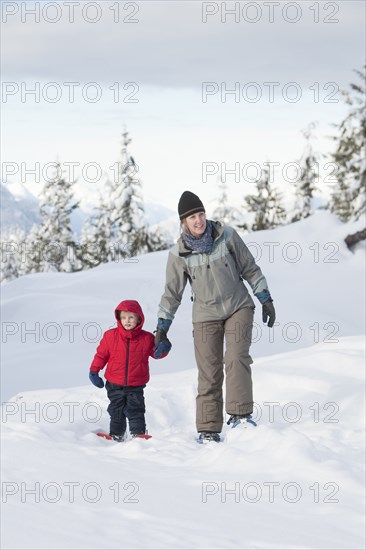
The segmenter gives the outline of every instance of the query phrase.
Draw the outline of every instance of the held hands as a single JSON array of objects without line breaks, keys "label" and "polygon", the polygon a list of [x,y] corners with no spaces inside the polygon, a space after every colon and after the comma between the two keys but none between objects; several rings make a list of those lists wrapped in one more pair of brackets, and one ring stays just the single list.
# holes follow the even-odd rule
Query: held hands
[{"label": "held hands", "polygon": [[272,298],[271,298],[263,304],[262,305],[262,319],[265,324],[268,320],[267,326],[271,328],[273,327],[276,318],[275,311]]},{"label": "held hands", "polygon": [[172,346],[168,338],[167,337],[167,333],[172,322],[171,320],[167,319],[159,318],[158,321],[157,328],[155,332],[155,346],[154,357],[158,359],[168,354]]},{"label": "held hands", "polygon": [[94,385],[99,388],[103,388],[104,386],[104,382],[97,372],[89,370],[89,378],[93,385]]}]

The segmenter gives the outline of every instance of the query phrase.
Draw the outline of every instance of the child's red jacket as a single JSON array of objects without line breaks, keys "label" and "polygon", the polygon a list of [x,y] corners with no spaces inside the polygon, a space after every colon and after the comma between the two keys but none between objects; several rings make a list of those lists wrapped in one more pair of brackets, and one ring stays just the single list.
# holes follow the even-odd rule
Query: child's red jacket
[{"label": "child's red jacket", "polygon": [[[109,382],[120,385],[127,386],[138,386],[146,384],[149,380],[149,357],[154,357],[154,336],[152,333],[142,330],[144,322],[144,315],[140,305],[136,300],[125,300],[119,304],[115,310],[115,314],[117,321],[117,328],[111,329],[105,332],[98,347],[90,368],[93,372],[98,372],[107,365],[105,377]],[[140,324],[130,331],[125,330],[117,316],[117,312],[122,310],[138,314],[142,320]]]}]

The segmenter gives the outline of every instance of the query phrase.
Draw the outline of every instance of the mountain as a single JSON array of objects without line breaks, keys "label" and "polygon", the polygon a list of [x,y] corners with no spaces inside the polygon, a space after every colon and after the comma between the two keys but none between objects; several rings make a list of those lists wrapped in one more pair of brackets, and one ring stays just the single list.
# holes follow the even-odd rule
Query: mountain
[{"label": "mountain", "polygon": [[170,209],[160,205],[157,203],[149,201],[144,202],[145,213],[145,217],[148,225],[153,226],[159,224],[164,221],[174,216],[175,216],[178,221],[178,215],[174,211]]},{"label": "mountain", "polygon": [[[17,228],[23,229],[27,234],[33,225],[40,222],[39,207],[39,199],[32,194],[24,185],[18,182],[1,184],[1,230],[2,234],[6,234]],[[156,226],[163,222],[174,215],[177,227],[179,227],[178,218],[174,211],[150,201],[144,204],[145,210],[145,218],[149,226]],[[89,207],[88,212],[82,208],[76,208],[71,215],[71,221],[72,227],[77,237],[80,237],[83,224],[91,213]],[[173,237],[170,230],[165,227],[163,231],[171,241]]]},{"label": "mountain", "polygon": [[21,228],[27,233],[35,223],[39,223],[39,206],[38,199],[31,194],[21,183],[12,184],[0,184],[1,200],[1,232],[6,234],[16,228]]}]

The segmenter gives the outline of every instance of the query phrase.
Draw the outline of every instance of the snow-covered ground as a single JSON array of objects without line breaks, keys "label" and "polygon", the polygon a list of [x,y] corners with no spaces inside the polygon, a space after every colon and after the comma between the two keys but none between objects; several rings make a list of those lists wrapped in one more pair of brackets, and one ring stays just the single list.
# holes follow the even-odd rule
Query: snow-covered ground
[{"label": "snow-covered ground", "polygon": [[2,286],[2,546],[7,549],[197,548],[300,549],[364,549],[364,312],[364,246],[350,254],[343,242],[344,236],[359,226],[342,224],[325,212],[297,224],[244,237],[268,279],[278,315],[278,324],[272,333],[262,325],[259,306],[256,312],[256,340],[252,348],[257,428],[229,430],[225,424],[221,444],[196,445],[195,440],[195,411],[196,375],[191,334],[191,302],[188,288],[170,332],[173,350],[164,361],[151,361],[151,380],[145,390],[148,428],[153,437],[148,441],[131,440],[121,444],[96,438],[95,431],[108,428],[107,394],[88,383],[88,369],[102,332],[114,324],[113,309],[123,298],[139,299],[146,315],[145,328],[154,331],[158,303],[163,289],[167,251],[148,255],[129,262],[112,263],[78,274],[40,274],[22,278]]}]

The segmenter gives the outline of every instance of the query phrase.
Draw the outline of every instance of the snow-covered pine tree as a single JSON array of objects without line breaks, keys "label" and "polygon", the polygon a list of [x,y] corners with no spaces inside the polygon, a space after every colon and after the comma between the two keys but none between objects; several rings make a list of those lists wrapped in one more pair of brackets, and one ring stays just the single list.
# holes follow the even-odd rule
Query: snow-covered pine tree
[{"label": "snow-covered pine tree", "polygon": [[281,203],[282,198],[280,193],[276,189],[271,187],[270,180],[270,173],[268,167],[265,167],[262,172],[261,177],[257,180],[256,185],[257,193],[245,196],[244,199],[246,204],[245,209],[254,214],[254,220],[252,225],[246,224],[237,227],[246,230],[257,231],[267,229],[271,229],[285,223],[286,219],[286,212]]},{"label": "snow-covered pine tree", "polygon": [[145,248],[146,252],[153,252],[165,250],[169,248],[173,245],[173,242],[167,240],[159,229],[153,231],[148,228],[147,227],[146,232]]},{"label": "snow-covered pine tree", "polygon": [[295,222],[306,218],[312,214],[312,200],[317,189],[316,183],[317,185],[319,174],[319,154],[315,153],[311,143],[312,136],[312,132],[315,127],[315,123],[311,123],[306,129],[302,131],[306,141],[305,149],[299,162],[301,173],[300,179],[295,184],[296,190],[295,201],[295,212],[291,219],[291,222]]},{"label": "snow-covered pine tree", "polygon": [[147,235],[143,223],[143,216],[144,212],[140,182],[136,177],[138,168],[133,158],[128,151],[128,146],[131,140],[128,136],[128,132],[124,130],[122,145],[121,156],[117,164],[117,170],[115,170],[113,180],[108,179],[103,194],[100,198],[100,202],[82,234],[82,251],[87,246],[89,250],[88,254],[83,253],[83,263],[89,257],[89,267],[117,259],[131,257],[146,250]]},{"label": "snow-covered pine tree", "polygon": [[19,276],[17,268],[17,264],[14,246],[14,241],[10,240],[9,241],[9,237],[4,235],[1,239],[1,251],[0,274],[0,282],[11,281]]},{"label": "snow-covered pine tree", "polygon": [[114,174],[113,180],[107,178],[104,189],[99,198],[99,203],[92,215],[84,225],[81,236],[80,259],[85,268],[94,267],[99,264],[134,256],[138,254],[166,249],[168,244],[162,235],[157,231],[149,231],[144,222],[144,210],[141,183],[137,177],[138,167],[128,150],[128,146],[131,142],[127,131],[124,131],[122,145],[121,156]]},{"label": "snow-covered pine tree", "polygon": [[79,203],[73,197],[73,182],[68,181],[63,177],[60,163],[56,162],[54,177],[46,181],[40,199],[40,212],[41,220],[40,224],[33,227],[26,240],[25,260],[27,273],[42,272],[46,271],[69,272],[80,270],[81,266],[77,258],[76,249],[77,245],[72,231],[70,217],[72,212],[77,208]]},{"label": "snow-covered pine tree", "polygon": [[366,213],[366,161],[365,157],[366,141],[366,122],[365,99],[366,86],[365,85],[366,75],[364,66],[363,71],[355,70],[361,82],[358,84],[350,83],[350,91],[346,90],[342,92],[345,102],[351,107],[345,119],[340,124],[335,125],[338,131],[338,135],[333,137],[337,146],[331,156],[337,167],[336,177],[337,182],[333,190],[330,203],[330,209],[344,222],[354,219],[358,220]]},{"label": "snow-covered pine tree", "polygon": [[26,238],[26,234],[24,230],[20,228],[14,228],[14,229],[2,235],[1,242],[0,282],[10,281],[21,276],[21,275],[25,274],[25,269],[24,260],[22,252]]},{"label": "snow-covered pine tree", "polygon": [[214,210],[212,216],[213,219],[219,220],[226,224],[230,225],[232,221],[231,216],[231,210],[228,205],[228,196],[227,192],[228,190],[228,186],[226,182],[224,182],[221,175],[218,180],[218,185],[220,194],[217,200],[218,205]]},{"label": "snow-covered pine tree", "polygon": [[113,244],[115,240],[115,228],[111,218],[112,207],[111,200],[114,190],[113,183],[107,178],[103,191],[99,196],[98,206],[94,210],[92,214],[84,224],[82,229],[79,250],[78,248],[79,259],[84,269],[95,267],[102,263],[106,263],[114,259],[114,255]]},{"label": "snow-covered pine tree", "polygon": [[220,221],[226,225],[230,225],[234,227],[239,227],[243,220],[243,214],[239,209],[228,204],[228,187],[227,183],[223,180],[222,173],[217,180],[220,193],[218,198],[216,202],[217,206],[212,213],[212,219]]},{"label": "snow-covered pine tree", "polygon": [[137,175],[138,167],[128,150],[128,145],[132,142],[126,130],[122,134],[123,138],[121,156],[118,166],[118,172],[117,183],[112,197],[112,209],[111,216],[114,227],[114,234],[116,241],[112,244],[119,257],[132,257],[147,251],[148,234],[144,222],[144,211],[141,182]]}]

